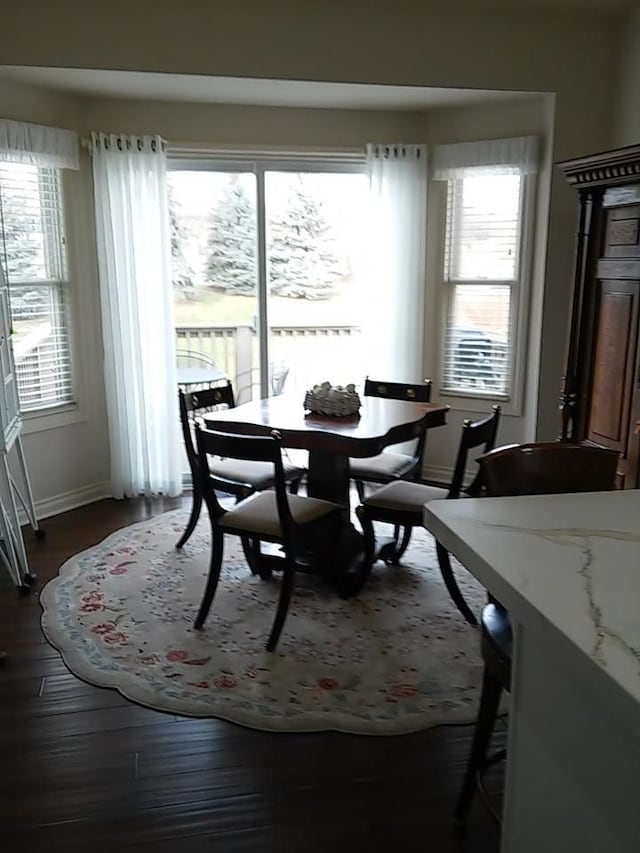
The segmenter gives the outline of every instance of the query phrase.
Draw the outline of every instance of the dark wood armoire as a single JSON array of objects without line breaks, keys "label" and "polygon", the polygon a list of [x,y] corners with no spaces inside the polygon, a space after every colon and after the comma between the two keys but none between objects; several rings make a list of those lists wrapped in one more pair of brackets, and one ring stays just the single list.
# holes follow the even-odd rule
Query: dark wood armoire
[{"label": "dark wood armoire", "polygon": [[639,334],[640,280],[640,144],[559,163],[567,179],[578,191],[578,226],[576,240],[573,294],[564,384],[561,399],[562,424],[561,439],[596,444],[616,449],[620,453],[619,486],[623,488],[640,488],[640,357]]}]

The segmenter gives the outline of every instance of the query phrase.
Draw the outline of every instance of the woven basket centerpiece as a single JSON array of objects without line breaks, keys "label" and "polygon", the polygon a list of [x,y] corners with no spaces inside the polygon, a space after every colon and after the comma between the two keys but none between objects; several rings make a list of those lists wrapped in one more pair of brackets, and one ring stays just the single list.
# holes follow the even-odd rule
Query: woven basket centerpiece
[{"label": "woven basket centerpiece", "polygon": [[306,392],[304,400],[304,408],[313,413],[338,417],[352,416],[358,412],[361,405],[361,401],[354,384],[332,386],[328,381],[318,385],[314,385],[312,389]]}]

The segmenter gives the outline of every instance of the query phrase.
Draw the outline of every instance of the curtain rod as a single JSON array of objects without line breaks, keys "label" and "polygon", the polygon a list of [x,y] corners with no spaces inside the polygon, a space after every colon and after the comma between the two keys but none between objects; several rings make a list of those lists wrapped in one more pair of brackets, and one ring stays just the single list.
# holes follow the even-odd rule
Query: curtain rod
[{"label": "curtain rod", "polygon": [[365,158],[365,147],[347,147],[320,149],[313,149],[301,147],[260,147],[253,145],[230,145],[222,146],[213,144],[209,142],[194,142],[176,141],[168,144],[168,152],[175,156],[211,156],[223,158],[247,158],[252,157],[256,159],[308,159],[343,160],[357,161]]},{"label": "curtain rod", "polygon": [[[103,133],[99,134],[108,137],[113,136],[123,138],[129,138],[141,139],[145,136],[159,136],[156,134],[138,134],[116,133]],[[91,154],[93,151],[93,144],[90,137],[84,136],[80,138],[80,145],[82,149],[86,150]],[[160,137],[161,143],[166,150],[168,143],[164,138]]]}]

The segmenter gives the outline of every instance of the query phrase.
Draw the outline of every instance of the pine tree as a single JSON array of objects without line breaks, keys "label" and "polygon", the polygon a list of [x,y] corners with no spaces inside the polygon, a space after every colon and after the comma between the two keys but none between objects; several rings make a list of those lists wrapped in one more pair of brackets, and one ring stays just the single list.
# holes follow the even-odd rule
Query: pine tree
[{"label": "pine tree", "polygon": [[292,189],[282,214],[270,223],[269,262],[269,278],[271,293],[279,295],[303,298],[325,298],[330,294],[333,283],[340,274],[338,259],[335,252],[335,242],[331,227],[326,218],[321,202],[305,188],[302,175]]},{"label": "pine tree", "polygon": [[233,176],[225,188],[212,214],[209,242],[209,253],[205,268],[205,272],[211,285],[236,294],[251,293],[255,292],[257,277],[256,255],[257,245],[257,234],[255,210],[238,176]]},{"label": "pine tree", "polygon": [[[34,280],[42,277],[42,254],[38,237],[42,226],[38,213],[30,208],[21,192],[11,192],[11,174],[3,175],[0,171],[0,226],[2,230],[3,245],[7,260],[7,273],[9,280],[14,282]],[[2,179],[6,177],[6,182]]]},{"label": "pine tree", "polygon": [[194,273],[186,259],[184,252],[185,230],[181,222],[180,212],[180,206],[173,196],[171,185],[168,184],[168,198],[170,233],[170,241],[172,264],[172,282],[175,288],[186,293],[194,290]]}]

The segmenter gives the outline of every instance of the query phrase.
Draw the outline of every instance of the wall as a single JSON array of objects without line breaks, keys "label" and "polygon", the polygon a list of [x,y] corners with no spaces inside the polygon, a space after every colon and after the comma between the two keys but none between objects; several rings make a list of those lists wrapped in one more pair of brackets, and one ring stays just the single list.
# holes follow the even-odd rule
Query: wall
[{"label": "wall", "polygon": [[[534,439],[537,426],[537,403],[541,345],[549,198],[552,171],[551,142],[553,138],[554,98],[549,95],[514,98],[501,102],[430,109],[423,119],[423,138],[430,145],[529,135],[538,136],[541,142],[539,170],[536,180],[536,197],[532,241],[533,263],[530,278],[530,287],[518,338],[522,341],[526,374],[523,382],[524,392],[518,412],[514,414],[503,413],[499,436],[499,443],[515,443]],[[434,431],[427,444],[425,476],[435,479],[446,479],[454,463],[463,419],[477,419],[490,410],[490,401],[478,401],[473,411],[464,408],[462,403],[451,397],[444,401],[453,406],[447,419],[451,429]],[[433,250],[427,257],[427,301],[425,307],[425,376],[436,376],[438,369],[437,344],[439,340],[440,306],[437,300],[437,291],[441,278],[441,255]],[[433,184],[429,196],[429,235],[432,246],[438,242],[438,234],[444,212],[444,197],[439,197],[439,187]]]},{"label": "wall", "polygon": [[324,149],[363,150],[365,143],[373,141],[417,141],[422,133],[422,116],[417,113],[393,111],[306,109],[242,106],[219,104],[200,104],[93,98],[82,100],[81,119],[84,134],[94,130],[140,134],[158,133],[171,142],[236,147],[274,147]]},{"label": "wall", "polygon": [[[422,131],[422,115],[398,112],[258,108],[221,105],[146,102],[131,100],[67,97],[39,88],[0,79],[0,116],[74,128],[86,136],[92,129],[133,133],[157,132],[173,142],[275,147],[362,149],[368,140],[418,140]],[[39,517],[109,495],[108,444],[102,368],[102,345],[90,158],[83,153],[80,173],[65,172],[71,271],[77,310],[73,336],[76,348],[78,411],[66,417],[66,424],[51,428],[51,417],[29,418],[25,427],[25,445]]]},{"label": "wall", "polygon": [[[5,10],[0,38],[0,62],[4,64],[106,68],[297,79],[490,88],[556,93],[553,159],[560,159],[607,147],[612,117],[612,89],[617,31],[612,20],[552,11],[452,10],[401,0],[392,5],[350,0],[327,2],[278,0],[268,3],[246,0],[224,5],[192,0],[177,4],[168,0],[139,0],[135,4],[116,0],[107,5],[79,0],[54,5],[38,0],[25,0]],[[536,434],[551,439],[557,431],[557,402],[564,354],[575,217],[575,194],[556,173],[551,186],[545,291],[540,307],[543,331],[539,346],[539,395],[536,408]],[[96,121],[101,115],[89,104],[87,116]],[[355,141],[358,132],[352,128],[344,136]],[[132,114],[132,126],[148,119]],[[273,126],[263,136],[274,138]],[[109,107],[101,116],[106,121]]]},{"label": "wall", "polygon": [[[430,144],[532,134],[548,139],[552,133],[545,97],[528,95],[497,102],[433,109],[425,113],[271,108],[152,102],[133,100],[93,98],[81,101],[81,121],[84,134],[93,129],[141,134],[158,132],[171,143],[203,144],[220,146],[337,148],[362,150],[369,141],[426,142]],[[535,429],[540,333],[540,307],[543,294],[546,226],[550,169],[547,161],[540,176],[540,192],[545,201],[537,221],[542,234],[533,278],[536,286],[531,301],[539,300],[538,311],[532,313],[531,353],[534,370],[527,383],[529,393],[522,415],[504,418],[501,433],[505,442],[521,441],[534,435]],[[452,411],[449,418],[452,429],[435,432],[427,450],[427,474],[446,479],[453,464],[462,420],[474,414],[466,411]],[[437,331],[433,323],[436,313],[430,304],[426,316],[427,342],[435,340]],[[425,358],[425,377],[434,375],[434,352],[428,351]]]},{"label": "wall", "polygon": [[620,38],[619,71],[615,111],[614,133],[611,145],[615,147],[640,143],[640,8],[638,6],[620,26]]},{"label": "wall", "polygon": [[[56,418],[27,416],[24,429],[24,446],[39,517],[109,495],[106,420],[102,374],[102,349],[98,303],[93,231],[86,212],[91,210],[92,196],[82,173],[65,172],[65,194],[67,198],[68,228],[74,236],[71,246],[70,268],[74,286],[72,296],[76,321],[73,332],[77,355],[76,364],[77,410]],[[79,106],[76,99],[32,87],[0,80],[0,115],[7,118],[72,128],[78,126]]]}]

